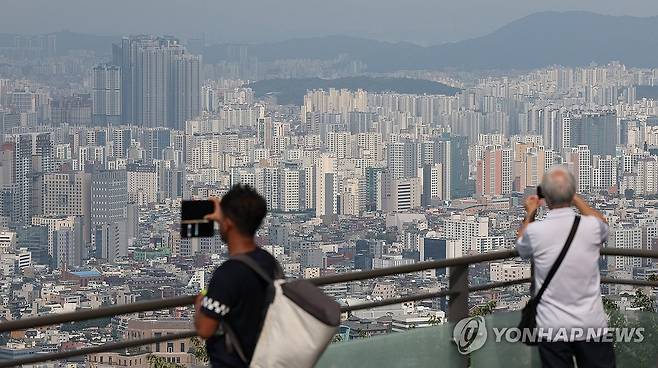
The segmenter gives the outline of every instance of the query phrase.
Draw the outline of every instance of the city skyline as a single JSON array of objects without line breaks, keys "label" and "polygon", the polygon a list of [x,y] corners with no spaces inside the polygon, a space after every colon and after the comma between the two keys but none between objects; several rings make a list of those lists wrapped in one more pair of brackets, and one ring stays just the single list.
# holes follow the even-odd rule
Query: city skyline
[{"label": "city skyline", "polygon": [[[386,346],[373,359],[389,356],[381,366],[404,366],[435,357],[401,343],[399,350],[381,342],[447,332],[470,316],[514,326],[532,293],[533,264],[516,253],[517,237],[529,221],[523,202],[538,192],[552,167],[564,167],[563,178],[573,177],[573,202],[582,215],[600,212],[601,249],[590,248],[593,273],[611,324],[641,324],[650,332],[658,329],[653,313],[658,309],[658,70],[656,61],[658,17],[646,17],[658,5],[638,0],[631,5],[605,0],[552,4],[551,11],[581,7],[603,13],[642,15],[638,18],[575,12],[527,13],[546,9],[545,4],[515,0],[502,4],[476,0],[453,4],[386,1],[312,4],[295,0],[285,4],[254,2],[210,5],[210,1],[145,0],[136,4],[66,0],[59,2],[6,0],[0,3],[0,27],[33,29],[34,35],[0,34],[0,325],[52,314],[72,315],[106,307],[131,308],[143,301],[178,300],[162,310],[140,310],[86,322],[31,328],[0,335],[0,360],[41,357],[133,339],[154,338],[161,341],[126,351],[114,349],[48,362],[44,368],[152,368],[161,363],[168,368],[205,366],[199,340],[190,338],[195,312],[189,301],[207,289],[216,269],[234,255],[229,233],[196,239],[180,229],[183,201],[220,198],[237,186],[248,185],[264,198],[248,194],[268,210],[252,241],[275,258],[287,279],[339,279],[372,271],[380,277],[317,284],[346,311],[319,368],[347,358],[345,366],[358,365],[364,356],[345,354],[360,339],[364,347]],[[658,336],[648,334],[645,341],[619,349],[620,362],[658,359]],[[379,42],[350,37],[312,37],[334,29],[343,34],[383,39],[415,37],[414,42],[482,36],[453,44],[423,47],[406,43]],[[40,32],[62,21],[72,30],[113,29],[112,37]],[[460,356],[452,339],[419,338],[432,344],[439,357]],[[532,358],[529,348],[518,345],[520,366]],[[531,215],[540,222],[553,211],[544,206]],[[486,348],[468,358],[474,367],[486,357]],[[211,20],[226,23],[199,39]],[[242,236],[247,235],[227,209],[218,221],[230,217]],[[269,42],[259,34],[271,39],[304,37],[303,41]],[[216,44],[222,37],[254,41]],[[11,17],[23,20],[24,25],[4,21]],[[569,271],[577,271],[568,253]],[[488,345],[502,352],[508,345]],[[373,24],[385,25],[368,33]]]}]

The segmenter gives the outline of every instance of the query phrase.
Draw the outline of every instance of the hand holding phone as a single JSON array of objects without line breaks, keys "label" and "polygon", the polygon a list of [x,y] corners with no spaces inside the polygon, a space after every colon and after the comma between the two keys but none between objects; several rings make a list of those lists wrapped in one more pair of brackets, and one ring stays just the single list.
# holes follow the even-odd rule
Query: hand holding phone
[{"label": "hand holding phone", "polygon": [[192,200],[190,201],[182,201],[181,206],[181,238],[210,237],[214,236],[214,221],[205,217],[215,212],[215,201],[211,200]]}]

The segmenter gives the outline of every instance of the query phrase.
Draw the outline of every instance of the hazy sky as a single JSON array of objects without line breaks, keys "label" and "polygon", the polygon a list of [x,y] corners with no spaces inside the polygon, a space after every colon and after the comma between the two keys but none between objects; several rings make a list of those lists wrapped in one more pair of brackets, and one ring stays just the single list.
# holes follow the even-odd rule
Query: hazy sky
[{"label": "hazy sky", "polygon": [[227,42],[257,42],[323,35],[351,35],[390,41],[409,41],[425,44],[433,44],[464,39],[483,35],[513,20],[538,11],[588,10],[604,14],[646,16],[658,14],[658,1],[652,0],[411,0],[140,0],[0,0],[0,32],[31,33],[43,33],[64,30],[111,35],[142,33],[172,34],[184,39],[199,36],[204,31],[208,40]]}]

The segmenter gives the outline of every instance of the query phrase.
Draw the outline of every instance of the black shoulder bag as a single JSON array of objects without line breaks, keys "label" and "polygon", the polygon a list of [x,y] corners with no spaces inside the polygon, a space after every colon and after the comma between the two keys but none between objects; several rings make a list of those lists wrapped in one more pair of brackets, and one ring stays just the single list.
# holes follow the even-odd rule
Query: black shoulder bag
[{"label": "black shoulder bag", "polygon": [[[528,329],[532,330],[536,328],[536,320],[537,308],[542,296],[563,260],[572,242],[578,227],[580,221],[580,217],[578,214],[574,220],[572,227],[565,244],[562,249],[561,252],[549,271],[546,278],[536,296],[531,298],[521,312],[521,320],[518,326],[522,333],[524,330]],[[523,342],[528,345],[536,345],[537,343],[536,339],[522,339]]]}]

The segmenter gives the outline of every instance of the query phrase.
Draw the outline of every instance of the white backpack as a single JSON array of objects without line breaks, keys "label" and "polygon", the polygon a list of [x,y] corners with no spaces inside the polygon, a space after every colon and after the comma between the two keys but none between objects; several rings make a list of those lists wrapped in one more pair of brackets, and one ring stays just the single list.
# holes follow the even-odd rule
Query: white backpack
[{"label": "white backpack", "polygon": [[[286,282],[280,269],[276,272],[274,281],[250,256],[240,255],[230,258],[241,262],[246,265],[268,283],[268,296],[269,306],[266,310],[261,331],[249,366],[253,368],[278,367],[284,368],[309,368],[314,366],[336,333],[340,322],[340,306],[335,300],[325,295],[318,287],[306,280],[295,280]],[[235,331],[226,323],[222,323],[228,349],[233,349],[244,362],[248,362],[238,339],[239,331]]]}]

